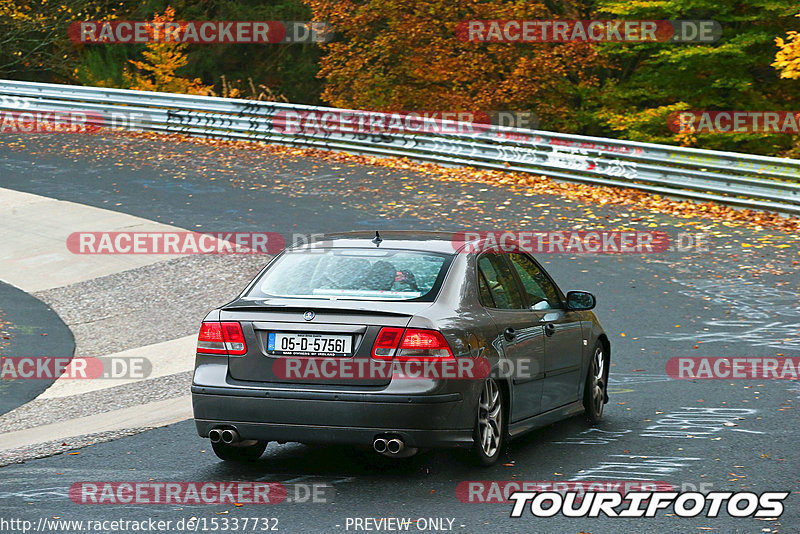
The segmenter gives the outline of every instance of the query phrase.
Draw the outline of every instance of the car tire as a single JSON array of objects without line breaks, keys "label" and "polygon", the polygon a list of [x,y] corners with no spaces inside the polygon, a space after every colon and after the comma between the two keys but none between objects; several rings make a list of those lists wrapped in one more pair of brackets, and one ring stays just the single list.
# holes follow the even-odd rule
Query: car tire
[{"label": "car tire", "polygon": [[231,445],[220,442],[216,443],[212,443],[212,447],[216,455],[222,460],[232,462],[246,463],[258,460],[265,450],[269,442],[265,441],[258,441],[253,440],[254,444],[243,444]]},{"label": "car tire", "polygon": [[594,424],[598,423],[602,420],[604,408],[606,401],[606,391],[608,380],[608,372],[603,345],[598,341],[594,347],[586,378],[584,393],[583,403],[585,410],[585,414],[590,423]]},{"label": "car tire", "polygon": [[498,383],[492,378],[488,378],[484,383],[478,400],[475,426],[473,436],[472,456],[478,465],[487,467],[495,464],[501,455],[505,444],[506,431],[505,420],[506,411],[505,410],[503,393]]}]

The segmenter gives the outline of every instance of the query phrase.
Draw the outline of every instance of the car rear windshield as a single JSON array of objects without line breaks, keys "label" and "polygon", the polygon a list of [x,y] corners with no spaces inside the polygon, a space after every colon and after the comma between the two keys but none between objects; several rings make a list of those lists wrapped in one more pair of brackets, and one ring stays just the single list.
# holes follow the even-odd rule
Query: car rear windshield
[{"label": "car rear windshield", "polygon": [[447,255],[427,252],[389,249],[327,248],[285,252],[269,267],[253,287],[248,296],[255,297],[273,297],[362,300],[433,300],[442,282],[451,257]]}]

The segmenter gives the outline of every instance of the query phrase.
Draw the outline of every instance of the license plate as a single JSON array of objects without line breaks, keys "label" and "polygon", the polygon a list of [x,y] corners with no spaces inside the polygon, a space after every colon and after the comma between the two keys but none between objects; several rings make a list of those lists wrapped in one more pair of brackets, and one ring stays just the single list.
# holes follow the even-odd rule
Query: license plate
[{"label": "license plate", "polygon": [[335,357],[348,356],[352,355],[352,336],[346,335],[313,334],[305,333],[291,333],[269,332],[268,337],[267,350],[268,354],[285,355],[314,356],[331,356]]}]

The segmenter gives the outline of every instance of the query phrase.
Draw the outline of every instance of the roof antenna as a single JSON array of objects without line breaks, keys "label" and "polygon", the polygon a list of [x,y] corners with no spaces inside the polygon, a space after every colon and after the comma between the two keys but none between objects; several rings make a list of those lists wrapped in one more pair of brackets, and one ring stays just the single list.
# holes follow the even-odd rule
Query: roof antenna
[{"label": "roof antenna", "polygon": [[378,247],[383,240],[380,236],[378,231],[375,232],[375,236],[372,240],[373,243],[377,245]]}]

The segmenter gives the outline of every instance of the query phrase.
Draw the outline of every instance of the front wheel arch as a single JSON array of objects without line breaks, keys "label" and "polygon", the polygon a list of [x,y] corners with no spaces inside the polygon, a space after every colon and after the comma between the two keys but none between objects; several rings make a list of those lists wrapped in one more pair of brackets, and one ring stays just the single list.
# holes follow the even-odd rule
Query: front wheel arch
[{"label": "front wheel arch", "polygon": [[[611,351],[610,342],[608,338],[604,332],[598,336],[597,341],[601,343],[603,349],[604,357],[605,364],[607,373],[606,374],[607,378],[610,374],[611,356]],[[605,403],[608,403],[609,399],[608,394],[608,384],[606,384],[604,399]]]},{"label": "front wheel arch", "polygon": [[582,402],[585,414],[590,423],[597,424],[602,420],[605,405],[608,401],[608,377],[610,372],[607,362],[609,361],[605,352],[605,345],[598,339],[592,346],[592,354],[584,381],[584,385]]}]

